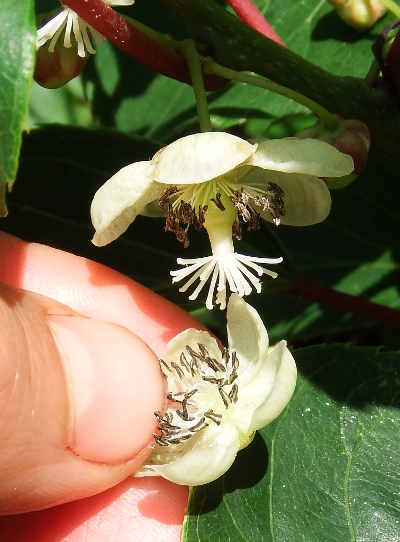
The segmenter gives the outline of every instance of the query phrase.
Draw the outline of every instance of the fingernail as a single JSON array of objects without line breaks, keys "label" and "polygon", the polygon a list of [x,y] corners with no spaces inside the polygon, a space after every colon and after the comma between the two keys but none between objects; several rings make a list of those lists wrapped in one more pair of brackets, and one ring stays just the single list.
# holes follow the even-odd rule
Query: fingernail
[{"label": "fingernail", "polygon": [[139,454],[152,440],[152,434],[156,427],[155,411],[164,409],[164,382],[160,372],[157,358],[153,351],[138,337],[124,327],[111,323],[84,318],[63,316],[49,316],[49,323],[62,356],[65,361],[67,376],[70,382],[73,414],[75,418],[75,434],[69,447],[78,455],[85,460],[114,464],[121,464]]}]

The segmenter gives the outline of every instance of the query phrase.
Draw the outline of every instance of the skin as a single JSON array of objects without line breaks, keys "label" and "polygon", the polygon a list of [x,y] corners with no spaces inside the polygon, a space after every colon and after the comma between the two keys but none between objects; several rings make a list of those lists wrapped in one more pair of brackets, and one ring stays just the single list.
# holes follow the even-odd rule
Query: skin
[{"label": "skin", "polygon": [[[12,542],[60,542],[153,541],[174,542],[179,540],[189,489],[158,478],[134,478],[130,476],[149,452],[154,421],[149,422],[136,432],[131,430],[130,418],[146,408],[150,410],[164,401],[163,383],[154,369],[158,357],[162,356],[170,339],[185,328],[203,329],[201,325],[184,312],[147,289],[116,272],[92,261],[41,245],[25,242],[0,232],[0,283],[0,332],[3,336],[0,351],[0,385],[0,430],[9,437],[0,439],[0,479],[12,478],[9,486],[0,485],[0,539]],[[95,409],[79,409],[75,384],[80,382],[81,364],[65,370],[65,328],[82,324],[82,315],[91,332],[85,327],[82,341],[89,348],[100,348],[92,358],[105,366],[99,373],[107,383],[113,375],[121,373],[121,391],[108,420],[109,408],[102,410],[103,402],[93,402]],[[144,373],[130,382],[131,375],[124,378],[125,365],[109,359],[107,352],[103,355],[102,339],[113,335],[126,344],[130,354],[139,359],[138,374],[145,366]],[[137,386],[131,400],[135,402],[144,388],[149,386],[142,399],[131,410],[130,389],[124,390],[125,379],[132,389]],[[54,337],[54,329],[61,325],[61,335],[61,354]],[[7,391],[10,374],[15,375],[17,367],[20,376]],[[36,445],[33,454],[29,453],[32,442]],[[99,411],[105,422],[98,424]],[[140,341],[126,329],[138,335],[144,342]],[[123,403],[125,391],[130,402]]]}]

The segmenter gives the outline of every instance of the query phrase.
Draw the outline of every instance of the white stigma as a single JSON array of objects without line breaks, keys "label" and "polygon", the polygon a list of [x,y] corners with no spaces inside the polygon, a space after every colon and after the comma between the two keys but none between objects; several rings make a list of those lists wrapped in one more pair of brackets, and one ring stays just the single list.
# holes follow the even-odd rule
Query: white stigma
[{"label": "white stigma", "polygon": [[227,284],[231,292],[235,292],[242,297],[251,293],[254,288],[259,294],[261,290],[261,282],[259,278],[264,274],[268,275],[273,278],[277,278],[277,273],[273,272],[258,264],[277,264],[282,262],[283,258],[275,258],[277,259],[253,257],[232,252],[203,258],[187,259],[178,258],[177,263],[186,267],[170,272],[173,277],[172,283],[181,281],[190,276],[190,278],[178,291],[186,292],[198,279],[199,283],[188,299],[195,300],[211,277],[206,303],[206,307],[210,310],[214,307],[213,299],[215,295],[215,302],[223,311],[226,307]]},{"label": "white stigma", "polygon": [[102,43],[105,38],[97,31],[82,19],[70,8],[64,7],[64,9],[37,31],[37,42],[39,47],[43,45],[50,40],[48,51],[54,52],[55,45],[64,29],[65,33],[63,45],[67,48],[72,47],[71,36],[71,31],[77,43],[78,53],[79,57],[85,57],[87,52],[90,54],[95,54],[88,32],[92,35],[96,43]]}]

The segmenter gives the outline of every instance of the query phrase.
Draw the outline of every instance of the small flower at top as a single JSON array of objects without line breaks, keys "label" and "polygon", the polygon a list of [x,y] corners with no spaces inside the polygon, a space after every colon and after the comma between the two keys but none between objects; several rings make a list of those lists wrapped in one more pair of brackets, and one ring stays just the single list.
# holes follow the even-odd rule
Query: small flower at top
[{"label": "small flower at top", "polygon": [[[65,48],[69,48],[73,46],[77,48],[77,54],[83,58],[90,54],[95,54],[95,50],[92,45],[89,35],[89,32],[97,44],[102,43],[105,39],[101,34],[77,15],[73,10],[66,6],[62,6],[62,10],[57,12],[45,25],[38,29],[37,34],[37,43],[39,48],[50,40],[48,51],[54,52],[55,45],[65,28],[65,31],[63,43]],[[124,6],[133,4],[135,0],[101,0],[106,4],[110,6]]]},{"label": "small flower at top", "polygon": [[295,389],[297,374],[295,362],[284,341],[279,342],[274,348],[269,348],[268,334],[258,313],[235,293],[229,299],[227,313],[228,348],[221,352],[216,340],[207,332],[189,329],[181,333],[169,342],[164,359],[160,361],[160,367],[166,378],[168,391],[166,412],[154,412],[158,422],[158,431],[154,435],[155,447],[136,475],[141,476],[158,475],[178,484],[194,486],[208,483],[218,478],[228,470],[239,451],[250,443],[256,430],[270,423],[281,413],[288,403]]},{"label": "small flower at top", "polygon": [[184,268],[171,272],[174,283],[190,277],[180,290],[185,291],[198,280],[199,284],[188,299],[195,299],[206,283],[210,281],[206,304],[207,308],[212,309],[215,301],[223,310],[226,306],[227,288],[241,296],[249,294],[252,290],[261,291],[260,275],[266,274],[275,278],[276,274],[262,265],[279,263],[282,259],[252,257],[235,253],[232,236],[240,240],[244,230],[258,230],[260,218],[274,223],[302,226],[318,223],[325,219],[330,210],[331,201],[328,187],[319,177],[338,177],[349,174],[354,168],[352,159],[326,143],[318,140],[290,138],[275,140],[262,139],[250,142],[226,133],[214,132],[195,134],[179,139],[158,152],[151,161],[134,163],[122,169],[104,184],[95,194],[91,208],[92,222],[96,231],[92,242],[98,246],[106,245],[121,235],[139,214],[154,215],[154,202],[166,216],[165,231],[172,231],[186,248],[189,243],[188,230],[190,225],[199,230],[205,227],[210,240],[212,256],[194,259],[177,259]]}]

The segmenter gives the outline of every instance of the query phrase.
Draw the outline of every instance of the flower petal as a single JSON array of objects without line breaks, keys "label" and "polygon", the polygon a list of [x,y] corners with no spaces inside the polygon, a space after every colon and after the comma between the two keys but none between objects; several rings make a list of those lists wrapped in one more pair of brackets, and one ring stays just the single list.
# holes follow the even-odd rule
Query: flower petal
[{"label": "flower petal", "polygon": [[154,182],[144,174],[144,170],[148,169],[150,162],[138,162],[125,167],[108,180],[96,193],[93,199],[91,207],[91,218],[96,231],[92,241],[97,246],[104,246],[117,238],[126,230],[136,217],[149,202],[159,198],[165,189],[165,187]]},{"label": "flower petal", "polygon": [[165,184],[177,185],[196,184],[211,180],[228,172],[240,165],[256,151],[258,144],[252,144],[242,139],[227,133],[218,132],[200,133],[184,137],[170,144],[153,158],[155,165],[153,170],[146,173],[155,181]]},{"label": "flower petal", "polygon": [[193,328],[190,328],[183,331],[171,339],[168,344],[166,353],[163,358],[167,363],[169,363],[180,359],[181,353],[186,351],[187,344],[196,350],[199,343],[205,346],[211,356],[217,359],[221,359],[221,351],[218,346],[217,342],[214,337],[212,337],[210,333],[206,331],[200,331]]},{"label": "flower petal", "polygon": [[219,427],[213,423],[204,432],[204,437],[197,442],[195,446],[173,462],[160,465],[152,465],[150,466],[155,473],[177,484],[193,486],[202,485],[210,482],[218,478],[226,472],[232,464],[239,449],[239,439],[237,429],[228,424],[222,424]]},{"label": "flower petal", "polygon": [[286,345],[286,341],[281,341],[269,354],[267,359],[256,378],[245,390],[246,394],[252,397],[253,402],[255,402],[255,395],[260,396],[263,388],[265,397],[255,411],[249,429],[250,432],[263,427],[272,421],[281,413],[288,403],[292,396],[295,388],[297,376],[297,371],[294,359]]},{"label": "flower petal", "polygon": [[277,171],[292,173],[300,173],[322,177],[338,177],[346,175],[352,172],[354,168],[353,159],[348,155],[342,153],[332,146],[325,142],[313,139],[284,138],[281,139],[256,140],[258,144],[257,151],[249,157],[247,163],[254,166]]},{"label": "flower petal", "polygon": [[[248,185],[262,190],[266,190],[269,182],[275,183],[283,190],[284,194],[283,198],[284,202],[285,214],[280,220],[281,224],[296,226],[306,226],[315,224],[323,221],[329,215],[331,204],[331,198],[329,190],[324,181],[315,176],[292,173],[286,173],[262,170],[259,168],[254,168],[241,180],[240,185],[244,187]],[[266,220],[272,222],[272,218],[268,212],[263,212],[260,210],[261,217]]]},{"label": "flower petal", "polygon": [[229,350],[236,353],[239,363],[238,372],[239,376],[237,383],[241,391],[254,377],[260,370],[260,364],[267,358],[268,354],[269,339],[267,331],[257,311],[243,300],[238,294],[235,293],[230,296],[227,311],[227,329]]}]

